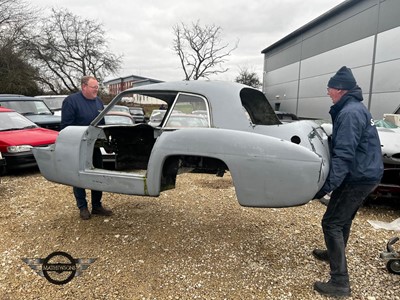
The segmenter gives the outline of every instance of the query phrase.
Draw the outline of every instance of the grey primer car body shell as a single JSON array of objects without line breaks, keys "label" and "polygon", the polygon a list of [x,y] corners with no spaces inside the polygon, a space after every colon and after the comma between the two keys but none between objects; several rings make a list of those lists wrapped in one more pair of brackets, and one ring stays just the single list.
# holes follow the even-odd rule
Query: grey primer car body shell
[{"label": "grey primer car body shell", "polygon": [[[55,144],[47,147],[35,147],[33,151],[41,172],[49,180],[68,185],[110,192],[136,195],[157,196],[163,191],[175,187],[175,181],[178,171],[194,171],[222,175],[227,169],[231,174],[238,201],[242,206],[261,207],[286,207],[306,204],[323,185],[329,171],[329,154],[328,137],[319,125],[311,121],[305,121],[283,124],[279,121],[265,96],[258,90],[234,82],[194,81],[183,81],[142,86],[123,91],[110,104],[89,126],[69,126],[60,132]],[[160,126],[154,127],[147,124],[137,124],[130,126],[98,126],[97,124],[112,106],[118,103],[122,97],[134,93],[157,98],[166,102],[168,109]],[[173,111],[178,106],[177,101],[183,97],[204,101],[204,108],[207,112],[208,127],[190,128],[167,128],[168,119],[174,115]],[[131,168],[111,170],[94,168],[92,164],[92,155],[94,147],[102,141],[106,143],[113,139],[119,140],[119,146],[113,149],[117,155],[131,162]]]}]

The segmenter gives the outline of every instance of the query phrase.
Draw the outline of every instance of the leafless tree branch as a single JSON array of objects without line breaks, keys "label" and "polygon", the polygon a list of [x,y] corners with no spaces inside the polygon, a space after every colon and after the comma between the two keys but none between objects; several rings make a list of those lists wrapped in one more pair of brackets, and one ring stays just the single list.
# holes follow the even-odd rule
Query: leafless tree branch
[{"label": "leafless tree branch", "polygon": [[229,48],[229,44],[223,44],[221,38],[222,29],[218,26],[212,25],[200,26],[199,21],[198,21],[189,27],[184,23],[178,24],[173,27],[174,36],[173,45],[173,49],[180,59],[181,65],[185,75],[185,80],[196,80],[200,78],[207,78],[211,75],[213,75],[226,72],[229,69],[221,67],[223,64],[231,54],[237,47],[238,43],[236,43],[234,47]]},{"label": "leafless tree branch", "polygon": [[42,71],[41,75],[42,83],[46,85],[51,89],[59,87],[68,91],[72,92],[79,89],[80,78],[85,75],[94,75],[100,82],[109,74],[115,74],[121,66],[121,57],[116,56],[108,50],[108,45],[105,39],[105,33],[101,25],[92,20],[83,19],[65,10],[54,10],[53,8],[51,17],[41,24],[40,30],[29,43],[29,50],[37,65]]}]

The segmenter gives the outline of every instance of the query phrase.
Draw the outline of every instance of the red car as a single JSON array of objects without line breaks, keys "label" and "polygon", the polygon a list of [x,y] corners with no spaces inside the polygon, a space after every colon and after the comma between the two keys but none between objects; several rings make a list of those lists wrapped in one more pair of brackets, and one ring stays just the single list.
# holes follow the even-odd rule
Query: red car
[{"label": "red car", "polygon": [[31,148],[35,146],[43,146],[55,143],[55,141],[58,135],[58,132],[53,130],[42,128],[15,111],[4,107],[0,107],[0,151],[6,162],[6,169],[7,171],[36,166],[37,164],[35,159],[32,153]]}]

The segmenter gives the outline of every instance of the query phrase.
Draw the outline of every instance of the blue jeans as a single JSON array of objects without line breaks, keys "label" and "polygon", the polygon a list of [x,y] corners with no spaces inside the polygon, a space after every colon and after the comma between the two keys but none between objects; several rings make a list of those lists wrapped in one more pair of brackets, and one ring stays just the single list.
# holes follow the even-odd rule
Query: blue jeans
[{"label": "blue jeans", "polygon": [[330,269],[331,281],[340,285],[349,286],[349,278],[345,253],[345,249],[349,238],[352,222],[358,210],[361,206],[368,195],[376,188],[377,184],[353,185],[344,183],[332,192],[327,209],[322,220],[322,226],[325,242],[330,260]]},{"label": "blue jeans", "polygon": [[[85,189],[77,187],[73,187],[73,192],[76,199],[77,206],[79,209],[88,207],[88,204],[86,198],[86,193]],[[101,204],[102,192],[100,191],[91,190],[91,196],[92,208],[95,207],[99,207],[103,204]],[[93,159],[93,166],[97,168],[102,168],[103,166],[102,157],[101,152],[99,148],[94,148]]]}]

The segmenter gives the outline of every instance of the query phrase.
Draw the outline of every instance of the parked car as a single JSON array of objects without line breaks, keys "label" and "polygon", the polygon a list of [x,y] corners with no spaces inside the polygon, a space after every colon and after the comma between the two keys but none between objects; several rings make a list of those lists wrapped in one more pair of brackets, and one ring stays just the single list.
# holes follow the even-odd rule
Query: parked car
[{"label": "parked car", "polygon": [[[395,128],[380,127],[376,125],[381,144],[382,157],[384,164],[393,165],[398,165],[400,168],[400,128],[396,126]],[[332,123],[324,123],[320,126],[322,126],[329,137],[332,133]],[[379,124],[378,122],[374,124]]]},{"label": "parked car", "polygon": [[62,104],[64,100],[68,95],[41,95],[39,96],[34,96],[43,100],[53,113],[53,114],[57,116],[61,116]]},{"label": "parked car", "polygon": [[166,113],[166,110],[162,109],[158,109],[160,110],[153,110],[149,118],[149,120],[148,124],[152,126],[159,126],[161,123]]},{"label": "parked car", "polygon": [[0,151],[6,162],[6,171],[36,166],[36,162],[31,150],[32,147],[37,146],[47,146],[54,143],[58,135],[57,131],[41,128],[25,117],[18,113],[8,108],[0,107]]},{"label": "parked car", "polygon": [[192,111],[192,114],[198,115],[202,115],[207,116],[207,111],[205,110],[196,110]]},{"label": "parked car", "polygon": [[[380,198],[400,198],[400,127],[388,121],[376,123],[377,128],[382,148],[382,153],[384,165],[384,173],[381,182],[372,194],[373,197]],[[392,125],[390,128],[385,126],[389,126],[389,124]]]},{"label": "parked car", "polygon": [[176,113],[178,114],[173,114],[169,117],[168,121],[165,125],[165,128],[182,128],[186,127],[187,128],[204,127],[208,127],[208,121],[206,116],[204,115],[188,114]]},{"label": "parked car", "polygon": [[104,117],[106,126],[107,125],[131,125],[135,124],[135,121],[131,114],[123,112],[117,111],[109,111]]},{"label": "parked car", "polygon": [[[152,111],[152,112],[149,119],[148,124],[155,127],[160,126],[163,119],[166,114],[167,110],[163,109],[156,109]],[[183,112],[179,110],[175,109],[172,112],[172,114],[183,114]],[[192,114],[196,114],[194,110],[192,113]],[[206,113],[205,115],[207,115]]]},{"label": "parked car", "polygon": [[129,109],[130,113],[134,118],[135,119],[135,123],[144,123],[145,121],[145,113],[143,108],[141,107],[130,107]]},{"label": "parked car", "polygon": [[[130,111],[128,106],[122,105],[114,105],[109,109],[106,110],[109,111],[117,111],[124,112],[130,114]],[[109,105],[104,105],[105,110],[108,106]]]},{"label": "parked car", "polygon": [[2,94],[0,97],[0,106],[6,107],[14,110],[18,112],[39,126],[45,128],[60,131],[61,117],[59,116],[55,116],[49,108],[42,99],[38,98],[20,95],[6,94]]},{"label": "parked car", "polygon": [[[178,173],[191,171],[215,174],[221,176],[228,170],[231,174],[239,204],[243,206],[262,207],[282,207],[295,206],[307,203],[323,185],[329,171],[329,153],[328,138],[323,129],[314,121],[304,121],[282,124],[277,117],[265,96],[261,91],[239,83],[215,81],[180,81],[139,86],[123,91],[111,101],[110,106],[116,105],[126,94],[146,95],[165,102],[168,108],[160,126],[154,127],[147,124],[137,124],[130,126],[97,126],[107,112],[107,108],[88,126],[70,126],[61,131],[55,144],[45,147],[35,147],[33,150],[42,175],[49,180],[63,184],[102,191],[136,195],[157,196],[164,190],[174,188]],[[187,115],[196,110],[206,110],[205,120],[206,127],[185,127],[179,129],[167,126],[177,109]],[[93,149],[100,144],[107,145],[114,148],[117,170],[109,170],[92,167]]]},{"label": "parked car", "polygon": [[[384,127],[391,125],[386,122],[375,122],[380,140],[381,145],[382,157],[384,165],[384,170],[383,177],[380,183],[370,196],[377,198],[396,198],[400,197],[400,128],[393,124],[391,127]],[[324,123],[321,125],[329,137],[332,133],[332,123]]]}]

